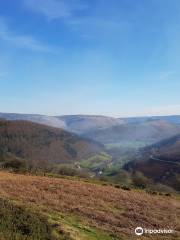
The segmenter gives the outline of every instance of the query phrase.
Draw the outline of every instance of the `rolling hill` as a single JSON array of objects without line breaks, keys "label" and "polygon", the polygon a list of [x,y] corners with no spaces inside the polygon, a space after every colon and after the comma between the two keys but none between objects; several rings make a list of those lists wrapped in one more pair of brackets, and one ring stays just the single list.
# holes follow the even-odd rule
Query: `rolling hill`
[{"label": "rolling hill", "polygon": [[137,160],[129,163],[124,167],[129,170],[132,169],[134,170],[143,172],[146,176],[154,180],[155,181],[163,183],[171,186],[177,190],[180,191],[180,135],[177,135],[142,149],[137,157]]},{"label": "rolling hill", "polygon": [[0,119],[13,120],[27,120],[32,122],[63,129],[69,132],[75,133],[83,137],[97,141],[103,144],[107,145],[108,148],[119,148],[119,147],[135,149],[142,147],[147,146],[180,133],[180,116],[173,116],[151,117],[124,118],[116,118],[103,116],[89,115],[76,115],[52,116],[48,116],[32,114],[22,114],[0,113]]},{"label": "rolling hill", "polygon": [[133,126],[143,124],[148,126],[151,122],[163,122],[172,125],[180,125],[180,116],[164,116],[142,117],[117,118],[105,116],[89,115],[71,115],[53,116],[49,116],[37,114],[28,114],[6,113],[0,113],[0,119],[13,120],[25,120],[46,125],[54,127],[62,128],[68,131],[73,132],[80,134],[87,134],[92,132],[101,131],[105,131],[107,129],[116,129],[116,127],[124,128],[126,126]]},{"label": "rolling hill", "polygon": [[[170,115],[168,116],[158,116],[142,117],[135,117],[123,118],[123,120],[127,123],[142,123],[147,121],[158,120],[166,121],[170,123],[176,124],[180,124],[180,115]],[[122,118],[119,119],[122,120]]]},{"label": "rolling hill", "polygon": [[8,113],[0,113],[0,119],[11,120],[21,120],[30,121],[36,123],[43,124],[49,126],[60,128],[66,129],[66,125],[63,120],[62,122],[61,120],[56,118],[56,117],[49,116],[36,114],[26,114]]},{"label": "rolling hill", "polygon": [[42,164],[46,162],[49,163],[70,163],[97,152],[101,151],[101,145],[65,131],[64,130],[26,121],[0,121],[0,151],[8,153],[13,154],[17,157],[28,160],[32,162]]},{"label": "rolling hill", "polygon": [[65,122],[65,123],[67,127],[68,131],[73,132],[80,134],[87,133],[90,131],[91,131],[99,129],[106,129],[110,127],[116,126],[121,124],[125,121],[116,118],[103,116],[87,115],[66,115],[64,116],[58,116],[57,118]]},{"label": "rolling hill", "polygon": [[148,145],[157,142],[161,140],[172,136],[180,132],[180,126],[165,121],[159,120],[150,120],[145,122],[135,123],[123,124],[104,129],[97,130],[88,132],[83,135],[84,136],[104,144],[130,143],[134,144],[139,143],[137,144]]},{"label": "rolling hill", "polygon": [[13,120],[25,120],[37,123],[44,124],[48,126],[56,127],[65,129],[65,130],[76,133],[81,134],[88,131],[96,129],[102,129],[118,125],[124,123],[124,121],[123,120],[111,117],[104,116],[88,115],[74,115],[54,116],[50,116],[35,114],[26,114],[6,113],[0,113],[0,119]]}]

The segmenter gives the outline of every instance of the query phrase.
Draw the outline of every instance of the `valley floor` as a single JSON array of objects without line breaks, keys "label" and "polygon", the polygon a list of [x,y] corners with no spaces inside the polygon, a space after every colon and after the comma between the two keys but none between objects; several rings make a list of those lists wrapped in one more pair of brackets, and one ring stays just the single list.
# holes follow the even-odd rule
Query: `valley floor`
[{"label": "valley floor", "polygon": [[[127,240],[139,239],[134,233],[134,228],[139,227],[154,229],[171,229],[175,230],[175,234],[157,235],[153,235],[144,234],[140,239],[167,239],[171,240],[176,239],[180,239],[180,200],[178,196],[167,196],[151,195],[142,191],[133,190],[129,191],[118,189],[112,186],[101,185],[75,180],[25,175],[15,174],[4,172],[0,172],[0,199],[5,199],[11,203],[34,213],[41,214],[47,221],[52,230],[52,238],[42,238],[38,235],[37,240],[56,239],[91,240],[114,240],[118,239]],[[8,239],[3,236],[7,236],[6,229],[1,230],[1,226],[2,222],[0,222],[0,230],[2,231],[0,239]],[[34,239],[30,237],[21,238],[11,238],[14,239]],[[2,200],[0,203],[2,209]],[[18,217],[17,212],[15,217]]]}]

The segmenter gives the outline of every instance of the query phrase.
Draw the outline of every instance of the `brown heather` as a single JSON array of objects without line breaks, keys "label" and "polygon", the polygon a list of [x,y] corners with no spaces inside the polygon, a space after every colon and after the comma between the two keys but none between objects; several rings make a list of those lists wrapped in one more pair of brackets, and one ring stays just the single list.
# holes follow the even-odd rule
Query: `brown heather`
[{"label": "brown heather", "polygon": [[25,204],[28,206],[37,206],[47,212],[56,212],[64,214],[75,215],[79,217],[89,225],[111,233],[123,239],[135,239],[134,230],[137,226],[140,226],[152,229],[167,228],[176,230],[176,234],[172,235],[158,236],[158,238],[146,235],[145,237],[141,237],[141,239],[180,239],[178,238],[180,231],[180,204],[179,197],[175,196],[171,197],[150,195],[142,191],[125,191],[121,189],[117,189],[111,186],[106,186],[74,180],[43,177],[13,174],[5,172],[0,172],[0,197],[3,197],[15,200]]}]

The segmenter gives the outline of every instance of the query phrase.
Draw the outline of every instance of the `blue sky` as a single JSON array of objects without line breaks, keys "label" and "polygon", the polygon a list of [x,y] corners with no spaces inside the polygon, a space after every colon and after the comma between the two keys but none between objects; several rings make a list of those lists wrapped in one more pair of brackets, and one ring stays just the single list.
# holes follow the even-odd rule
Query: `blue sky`
[{"label": "blue sky", "polygon": [[38,113],[50,115],[73,114],[97,114],[115,116],[130,116],[153,115],[180,114],[180,96],[179,92],[180,86],[180,0],[66,0],[0,0],[0,112]]}]

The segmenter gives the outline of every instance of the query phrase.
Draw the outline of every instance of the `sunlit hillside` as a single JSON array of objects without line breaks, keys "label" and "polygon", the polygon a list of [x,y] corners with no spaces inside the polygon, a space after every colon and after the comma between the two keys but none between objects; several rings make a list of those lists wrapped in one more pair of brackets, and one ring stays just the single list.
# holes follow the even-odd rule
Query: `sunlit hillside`
[{"label": "sunlit hillside", "polygon": [[[177,237],[180,232],[180,203],[177,196],[166,196],[154,195],[140,191],[133,190],[129,191],[107,185],[91,183],[78,180],[68,179],[61,179],[36,176],[20,175],[4,172],[0,172],[0,206],[1,204],[0,213],[3,218],[4,223],[0,225],[2,239],[6,239],[6,236],[12,236],[7,239],[40,239],[44,240],[48,239],[85,240],[112,240],[117,239],[122,240],[137,239],[134,234],[134,230],[137,226],[141,226],[151,228],[167,228],[176,230],[177,232],[168,236],[159,235],[153,239],[169,240],[177,239]],[[39,221],[39,229],[32,223],[34,217],[37,224]],[[153,238],[149,235],[145,235],[140,239],[151,239]],[[20,221],[22,216],[25,221]],[[5,226],[6,222],[8,225],[7,229]]]}]

